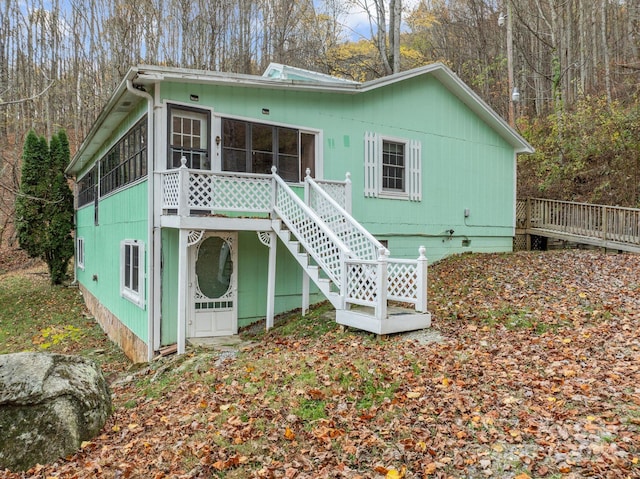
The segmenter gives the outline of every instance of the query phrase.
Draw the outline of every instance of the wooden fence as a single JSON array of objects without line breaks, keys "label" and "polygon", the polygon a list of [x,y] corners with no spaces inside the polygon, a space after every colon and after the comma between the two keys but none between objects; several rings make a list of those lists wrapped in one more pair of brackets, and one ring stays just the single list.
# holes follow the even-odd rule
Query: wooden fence
[{"label": "wooden fence", "polygon": [[541,236],[625,251],[640,252],[640,209],[543,199],[531,198],[524,200],[518,200],[516,225],[518,232],[528,235]]}]

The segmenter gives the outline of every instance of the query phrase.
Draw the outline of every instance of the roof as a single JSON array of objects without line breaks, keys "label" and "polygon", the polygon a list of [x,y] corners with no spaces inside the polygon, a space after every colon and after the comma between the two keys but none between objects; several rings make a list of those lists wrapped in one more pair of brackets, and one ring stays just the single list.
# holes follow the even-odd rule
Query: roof
[{"label": "roof", "polygon": [[357,94],[377,89],[412,78],[427,75],[435,77],[454,95],[482,119],[513,147],[516,153],[532,153],[535,149],[452,71],[442,63],[435,63],[363,83],[356,82],[298,68],[272,63],[262,76],[147,65],[139,65],[131,68],[99,115],[85,139],[65,171],[69,174],[77,174],[88,163],[119,124],[131,111],[130,107],[140,99],[127,89],[128,81],[139,89],[164,81],[217,85],[229,85],[241,88],[257,87],[271,89],[282,89],[300,91],[329,92],[339,94]]},{"label": "roof", "polygon": [[293,80],[313,82],[325,82],[343,84],[358,84],[358,82],[308,70],[272,62],[265,71],[262,76],[266,78],[285,80]]}]

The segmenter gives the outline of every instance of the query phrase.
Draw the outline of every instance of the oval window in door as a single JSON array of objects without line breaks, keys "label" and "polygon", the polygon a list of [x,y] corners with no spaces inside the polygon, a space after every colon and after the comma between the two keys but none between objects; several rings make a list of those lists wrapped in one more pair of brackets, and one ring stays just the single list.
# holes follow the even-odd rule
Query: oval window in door
[{"label": "oval window in door", "polygon": [[223,239],[218,237],[209,237],[202,242],[198,251],[198,257],[196,261],[195,269],[199,289],[202,294],[211,299],[215,299],[220,298],[226,294],[230,288],[233,265],[231,258],[231,253],[229,244]]}]

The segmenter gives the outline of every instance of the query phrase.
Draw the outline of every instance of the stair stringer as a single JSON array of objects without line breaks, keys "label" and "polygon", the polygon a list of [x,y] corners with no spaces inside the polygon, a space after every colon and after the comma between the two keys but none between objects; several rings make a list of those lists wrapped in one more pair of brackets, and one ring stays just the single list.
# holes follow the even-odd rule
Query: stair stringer
[{"label": "stair stringer", "polygon": [[301,243],[295,237],[291,238],[291,232],[284,227],[281,219],[272,220],[272,228],[280,240],[309,277],[331,303],[336,310],[340,310],[344,309],[344,299],[340,293],[332,290],[333,283],[327,278],[321,277],[321,269],[316,265],[311,264],[310,255],[307,251],[300,251]]},{"label": "stair stringer", "polygon": [[[334,281],[320,276],[321,267],[311,264],[310,258],[321,264],[320,256],[316,258],[317,251],[309,251],[304,242],[295,237],[295,227],[290,230],[294,223],[287,215],[287,208],[280,204],[278,190],[274,195],[275,204],[272,213],[272,229],[311,279],[336,309],[336,321],[341,324],[378,334],[385,334],[427,328],[431,326],[431,316],[426,310],[426,300],[422,312],[404,312],[400,314],[389,314],[386,307],[381,308],[368,302],[369,306],[373,306],[374,315],[369,313],[369,307],[352,309],[352,305],[365,303],[348,301],[344,295],[348,288],[343,283],[347,283],[347,261],[369,263],[380,260],[366,259],[355,253],[355,245],[338,231],[330,226],[322,214],[300,200],[286,184],[274,171],[274,179],[278,187],[289,196],[289,205],[293,203],[298,210],[298,221],[301,214],[316,225],[323,238],[329,238],[341,253],[337,269],[335,257],[333,261],[334,271],[327,270],[323,272]],[[332,205],[339,215],[344,218],[360,231],[361,237],[366,237],[371,246],[369,255],[377,250],[385,258],[389,252],[358,222],[340,206]],[[421,247],[421,257],[426,275],[426,260],[423,247]],[[340,292],[332,290],[333,281]],[[385,286],[382,294],[386,297],[387,291]],[[387,305],[386,299],[381,302]]]}]

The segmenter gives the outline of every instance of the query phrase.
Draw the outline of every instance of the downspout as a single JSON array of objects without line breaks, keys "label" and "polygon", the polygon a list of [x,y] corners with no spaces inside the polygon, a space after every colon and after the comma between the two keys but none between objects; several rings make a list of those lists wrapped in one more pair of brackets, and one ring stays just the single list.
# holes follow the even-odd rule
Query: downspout
[{"label": "downspout", "polygon": [[147,251],[149,268],[147,302],[148,312],[148,344],[147,360],[150,361],[154,358],[154,333],[155,311],[155,267],[154,260],[155,256],[154,235],[154,223],[155,219],[154,200],[155,195],[154,190],[155,154],[154,148],[155,142],[154,113],[155,113],[153,96],[146,91],[135,88],[131,79],[126,82],[127,90],[134,95],[146,99],[148,104],[147,117],[147,130],[148,134],[147,143],[147,147],[148,203],[148,224],[147,241],[148,247]]}]

